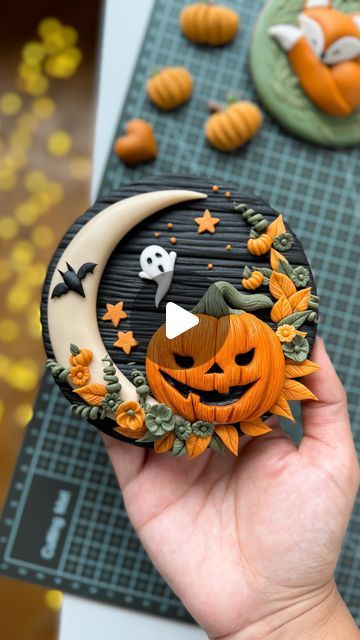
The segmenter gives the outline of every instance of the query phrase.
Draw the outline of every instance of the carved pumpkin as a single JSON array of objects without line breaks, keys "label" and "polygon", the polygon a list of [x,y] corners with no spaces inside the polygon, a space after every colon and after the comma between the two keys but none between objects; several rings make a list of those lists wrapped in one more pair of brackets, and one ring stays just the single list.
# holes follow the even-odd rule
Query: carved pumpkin
[{"label": "carved pumpkin", "polygon": [[169,110],[174,109],[188,101],[192,94],[193,80],[191,75],[187,69],[183,67],[169,67],[161,70],[153,75],[148,81],[146,87],[146,91],[149,98],[157,107],[163,110]]},{"label": "carved pumpkin", "polygon": [[261,126],[263,119],[261,111],[257,105],[253,103],[245,101],[239,101],[237,102],[232,102],[222,111],[217,112],[210,115],[205,125],[205,135],[212,146],[221,151],[231,151],[236,149],[250,140],[257,133]]},{"label": "carved pumpkin", "polygon": [[180,24],[183,34],[190,40],[198,44],[205,44],[214,46],[227,44],[234,38],[237,32],[239,24],[239,18],[236,12],[227,7],[210,3],[203,2],[193,4],[184,8],[180,15]]},{"label": "carved pumpkin", "polygon": [[[221,295],[228,295],[228,302],[239,301],[242,307],[250,304],[255,309],[272,305],[267,296],[262,294],[241,294],[227,283],[215,283],[208,291],[195,309],[199,318],[199,325],[171,340],[166,338],[164,324],[159,328],[149,343],[146,360],[146,373],[152,391],[159,402],[167,403],[176,413],[192,421],[201,420],[225,424],[250,421],[261,416],[274,405],[281,393],[285,377],[285,360],[279,341],[269,326],[252,314],[223,304],[220,299],[208,301],[207,295],[221,285]],[[208,315],[208,310],[218,316]]]}]

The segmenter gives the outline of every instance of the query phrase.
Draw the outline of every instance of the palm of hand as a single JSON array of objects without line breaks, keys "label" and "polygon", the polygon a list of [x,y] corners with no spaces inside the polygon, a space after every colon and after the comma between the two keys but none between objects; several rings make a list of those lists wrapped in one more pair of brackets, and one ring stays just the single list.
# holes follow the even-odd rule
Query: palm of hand
[{"label": "palm of hand", "polygon": [[[319,591],[331,581],[341,542],[351,510],[357,483],[353,451],[348,443],[334,455],[331,439],[323,441],[314,437],[313,433],[323,420],[335,421],[327,400],[321,406],[308,403],[307,429],[309,433],[298,450],[286,435],[276,427],[273,432],[258,439],[242,438],[238,459],[208,451],[195,461],[182,458],[175,460],[164,454],[160,456],[108,439],[107,443],[114,467],[119,478],[129,516],[140,538],[156,566],[193,615],[211,636],[225,636],[275,613],[303,596]],[[320,374],[315,374],[312,390],[319,395]],[[347,434],[344,412],[340,412],[343,434]],[[336,399],[332,386],[332,402],[341,403],[343,399]]]}]

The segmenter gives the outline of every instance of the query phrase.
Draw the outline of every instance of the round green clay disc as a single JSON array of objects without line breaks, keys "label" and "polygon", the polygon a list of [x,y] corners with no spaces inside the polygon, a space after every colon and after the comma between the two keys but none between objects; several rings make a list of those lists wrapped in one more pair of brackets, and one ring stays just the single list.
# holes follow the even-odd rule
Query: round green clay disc
[{"label": "round green clay disc", "polygon": [[[347,147],[354,146],[360,143],[360,109],[347,117],[336,117],[327,115],[314,105],[306,95],[293,71],[286,54],[268,32],[270,27],[281,24],[297,25],[297,17],[304,7],[304,0],[270,0],[265,6],[258,19],[253,36],[250,55],[251,73],[259,95],[265,106],[284,128],[295,135],[314,143],[329,147]],[[338,10],[351,13],[359,9],[359,3],[355,0],[335,0],[333,6]]]}]

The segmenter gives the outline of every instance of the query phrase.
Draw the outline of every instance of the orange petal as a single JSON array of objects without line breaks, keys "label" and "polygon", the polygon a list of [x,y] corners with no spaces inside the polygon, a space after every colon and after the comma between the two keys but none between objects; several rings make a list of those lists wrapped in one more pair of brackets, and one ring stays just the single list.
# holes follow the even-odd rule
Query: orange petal
[{"label": "orange petal", "polygon": [[199,437],[192,433],[186,442],[186,447],[190,458],[194,458],[202,454],[207,448],[211,440],[211,434],[205,438]]},{"label": "orange petal", "polygon": [[91,405],[100,406],[107,391],[105,385],[98,383],[93,383],[72,391],[79,395],[86,403]]},{"label": "orange petal", "polygon": [[267,433],[273,430],[265,424],[266,423],[259,418],[249,422],[241,422],[240,427],[243,433],[250,436],[258,436]]},{"label": "orange petal", "polygon": [[287,400],[306,400],[308,399],[317,400],[317,397],[304,385],[294,380],[289,379],[285,380],[282,392],[283,397]]},{"label": "orange petal", "polygon": [[220,437],[225,446],[235,455],[237,456],[238,454],[239,439],[239,435],[236,427],[232,426],[224,425],[217,425],[214,430],[216,434]]},{"label": "orange petal", "polygon": [[281,273],[273,272],[270,277],[269,288],[272,295],[277,299],[279,299],[284,295],[287,299],[294,294],[296,294],[296,288],[294,284],[289,277]]},{"label": "orange petal", "polygon": [[292,313],[292,309],[288,299],[285,295],[282,295],[279,300],[275,303],[271,310],[271,318],[273,322],[277,323]]},{"label": "orange petal", "polygon": [[159,439],[154,442],[154,451],[157,453],[161,453],[170,451],[172,448],[176,438],[176,436],[174,432],[168,432],[170,433],[166,433],[163,437]]},{"label": "orange petal", "polygon": [[308,375],[321,368],[317,364],[308,360],[303,361],[305,362],[300,363],[296,363],[286,359],[285,372],[287,378],[296,378]]},{"label": "orange petal", "polygon": [[273,238],[278,235],[286,232],[286,228],[284,223],[283,220],[283,216],[279,215],[268,227],[265,231]]},{"label": "orange petal", "polygon": [[288,403],[282,394],[278,398],[277,402],[268,410],[273,414],[285,417],[292,421],[295,421]]},{"label": "orange petal", "polygon": [[270,261],[271,267],[273,271],[277,271],[279,263],[279,261],[282,261],[288,263],[288,260],[281,253],[277,251],[273,248],[271,248],[270,253]]},{"label": "orange petal", "polygon": [[293,312],[298,312],[307,310],[309,304],[311,293],[311,287],[298,291],[290,296],[289,301]]}]

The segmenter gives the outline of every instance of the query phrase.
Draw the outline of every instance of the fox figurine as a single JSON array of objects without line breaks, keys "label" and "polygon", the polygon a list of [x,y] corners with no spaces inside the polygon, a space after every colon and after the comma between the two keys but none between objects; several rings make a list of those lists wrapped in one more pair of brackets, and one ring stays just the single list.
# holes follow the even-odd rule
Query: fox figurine
[{"label": "fox figurine", "polygon": [[298,27],[286,24],[273,25],[269,30],[270,35],[274,38],[285,52],[303,90],[311,101],[322,111],[332,116],[344,117],[350,115],[360,107],[360,14],[346,14],[333,8],[331,0],[306,0],[304,10],[298,15]]}]

